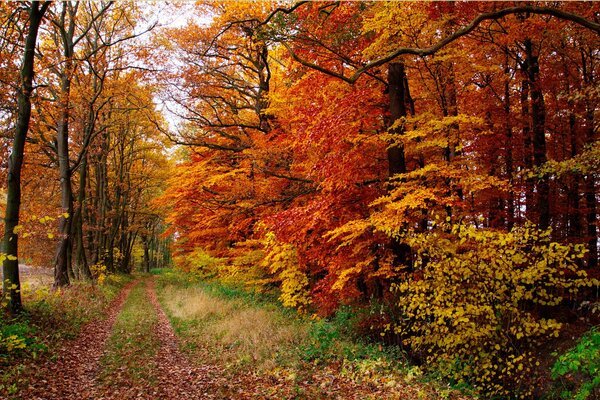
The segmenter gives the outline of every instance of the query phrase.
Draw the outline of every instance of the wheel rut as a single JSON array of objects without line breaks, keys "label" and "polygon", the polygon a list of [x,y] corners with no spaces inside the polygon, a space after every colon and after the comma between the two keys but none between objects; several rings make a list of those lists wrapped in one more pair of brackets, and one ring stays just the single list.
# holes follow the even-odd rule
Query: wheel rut
[{"label": "wheel rut", "polygon": [[101,320],[94,321],[83,327],[81,332],[77,338],[67,342],[57,350],[55,359],[47,361],[35,366],[35,375],[31,380],[29,386],[19,393],[19,398],[33,400],[49,400],[54,399],[75,400],[103,398],[97,393],[96,378],[100,369],[100,361],[107,341],[110,336],[117,317],[121,310],[131,290],[140,281],[136,280],[128,283],[111,303],[107,317]]}]

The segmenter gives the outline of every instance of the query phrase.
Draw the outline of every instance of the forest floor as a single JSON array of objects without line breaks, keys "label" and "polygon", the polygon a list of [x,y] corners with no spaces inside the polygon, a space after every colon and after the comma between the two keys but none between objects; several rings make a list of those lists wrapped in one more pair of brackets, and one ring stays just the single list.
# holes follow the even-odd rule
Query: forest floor
[{"label": "forest floor", "polygon": [[[351,357],[361,346],[349,345],[323,324],[317,330],[274,307],[257,304],[232,295],[220,295],[212,289],[188,283],[184,279],[160,276],[141,276],[126,284],[108,306],[105,317],[84,324],[76,337],[62,341],[63,345],[36,359],[24,360],[18,368],[19,388],[1,398],[18,399],[375,399],[464,399],[468,397],[436,381],[426,381],[417,369],[409,367],[398,369],[383,358],[370,354],[358,357]],[[345,352],[346,356],[334,356],[335,351]]]}]

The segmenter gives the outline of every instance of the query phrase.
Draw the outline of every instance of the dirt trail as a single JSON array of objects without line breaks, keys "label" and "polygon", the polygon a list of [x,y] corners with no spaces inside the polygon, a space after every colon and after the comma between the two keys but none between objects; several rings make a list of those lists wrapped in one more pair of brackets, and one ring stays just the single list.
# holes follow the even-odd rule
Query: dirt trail
[{"label": "dirt trail", "polygon": [[147,333],[156,335],[161,345],[155,357],[149,362],[155,366],[151,381],[128,386],[121,383],[112,386],[109,393],[104,393],[102,399],[120,400],[125,399],[167,399],[171,400],[218,399],[216,387],[218,369],[214,366],[205,365],[199,366],[192,364],[179,349],[177,339],[168,319],[158,300],[155,288],[155,282],[152,277],[145,280],[147,300],[153,305],[158,320],[153,332]]},{"label": "dirt trail", "polygon": [[115,300],[111,303],[107,319],[92,322],[84,327],[77,339],[68,342],[56,352],[57,356],[56,360],[43,363],[35,366],[35,376],[31,380],[29,387],[19,393],[19,398],[31,400],[69,399],[78,400],[102,398],[95,386],[95,379],[99,371],[99,363],[107,340],[110,336],[115,321],[133,287],[139,281],[132,281],[125,286]]},{"label": "dirt trail", "polygon": [[157,372],[159,380],[158,385],[160,389],[160,398],[181,399],[215,399],[215,391],[211,390],[214,385],[214,377],[219,372],[215,366],[204,365],[200,366],[192,365],[183,353],[178,349],[178,341],[167,317],[158,300],[155,289],[155,279],[147,280],[147,295],[155,309],[158,317],[158,323],[155,328],[155,332],[160,340],[160,349],[156,357]]},{"label": "dirt trail", "polygon": [[[213,365],[205,365],[199,366],[191,363],[179,349],[177,339],[168,319],[158,300],[153,277],[142,281],[138,280],[129,283],[111,304],[109,313],[106,319],[93,322],[85,326],[77,338],[68,342],[56,352],[57,356],[56,360],[48,360],[35,366],[35,373],[31,377],[29,386],[18,394],[18,399],[37,400],[91,400],[166,399],[171,400],[224,399],[219,388],[223,384],[219,369]],[[153,331],[146,333],[156,335],[160,343],[159,350],[151,362],[154,367],[153,376],[143,382],[133,383],[116,379],[112,385],[107,385],[98,380],[101,369],[100,361],[109,349],[107,347],[108,340],[113,333],[115,322],[125,303],[133,287],[138,284],[145,284],[146,299],[153,307],[158,319]]]},{"label": "dirt trail", "polygon": [[[199,362],[195,363],[179,349],[179,342],[157,297],[155,277],[149,277],[130,282],[112,303],[107,318],[87,325],[83,328],[79,337],[66,343],[55,352],[56,360],[45,360],[38,365],[27,365],[36,372],[29,376],[31,384],[11,399],[36,400],[200,400],[223,400],[227,399],[244,400],[294,398],[327,399],[396,399],[439,398],[426,396],[422,385],[398,382],[394,390],[386,388],[385,381],[378,385],[371,381],[356,381],[341,375],[338,364],[325,367],[306,366],[306,370],[298,371],[293,376],[258,374],[249,369],[245,371],[228,371],[226,366],[207,362],[209,349],[199,347],[193,353]],[[118,358],[116,371],[105,365],[105,356],[110,358],[111,352],[120,351],[123,345],[138,344],[131,353],[125,352],[125,359]],[[119,314],[123,311],[124,321],[135,321],[128,318],[140,318],[149,322],[133,328],[123,328]],[[148,353],[140,354],[147,342],[138,342],[140,335],[151,339],[152,347]],[[135,377],[127,372],[141,366],[142,375]],[[123,340],[114,345],[112,334]],[[464,398],[459,395],[451,396],[447,394],[446,398]],[[144,307],[129,307],[141,303]],[[132,291],[130,302],[126,302]]]}]

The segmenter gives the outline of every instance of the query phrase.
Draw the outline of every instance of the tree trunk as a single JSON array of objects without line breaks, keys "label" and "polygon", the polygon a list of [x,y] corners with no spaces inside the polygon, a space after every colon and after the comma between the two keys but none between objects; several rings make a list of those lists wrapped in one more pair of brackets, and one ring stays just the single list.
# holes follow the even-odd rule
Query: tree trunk
[{"label": "tree trunk", "polygon": [[[524,77],[521,83],[521,95],[520,99],[521,105],[521,111],[522,129],[521,131],[523,143],[523,164],[526,170],[532,171],[533,167],[532,144],[530,121],[529,92],[530,84],[528,77],[526,64],[523,68]],[[525,185],[524,189],[525,193],[525,215],[526,219],[533,222],[535,210],[534,203],[534,179],[528,176],[525,180]],[[525,64],[528,62],[525,59]]]},{"label": "tree trunk", "polygon": [[[588,245],[588,268],[598,268],[598,234],[597,193],[594,174],[590,173],[584,177],[586,210],[587,237]],[[588,106],[586,114],[587,134],[586,141],[592,144],[595,138],[594,131],[594,110],[592,107]]]},{"label": "tree trunk", "polygon": [[[390,104],[390,117],[389,126],[391,127],[397,122],[407,116],[405,87],[406,89],[407,85],[404,64],[400,63],[390,63],[388,71],[388,85]],[[407,171],[405,158],[404,147],[402,143],[397,143],[388,147],[387,153],[388,161],[388,175],[390,180],[388,186],[388,190],[392,191],[394,186],[391,181],[395,175],[404,173]],[[393,237],[391,243],[391,247],[395,260],[395,264],[410,265],[410,247],[406,244],[401,242]],[[390,131],[393,135],[402,135],[404,131],[404,126],[399,126]]]},{"label": "tree trunk", "polygon": [[[534,167],[540,167],[547,162],[546,148],[545,129],[546,109],[540,82],[539,81],[539,70],[538,57],[533,55],[531,40],[526,40],[525,42],[528,72],[528,76],[531,87],[530,86],[531,109],[533,156]],[[541,229],[547,229],[550,225],[550,207],[549,194],[550,190],[548,178],[545,175],[538,178],[536,187],[537,191],[537,196],[536,207],[538,214],[538,224]]]},{"label": "tree trunk", "polygon": [[[390,127],[402,118],[406,117],[407,114],[405,102],[405,73],[404,64],[400,63],[390,63],[388,73],[388,79],[390,106]],[[394,175],[401,174],[406,172],[406,164],[405,160],[404,147],[402,143],[398,143],[388,148],[387,153],[389,166],[388,171],[389,178],[393,178]],[[403,132],[403,127],[397,127],[391,132],[396,135],[401,135]]]},{"label": "tree trunk", "polygon": [[54,283],[54,287],[59,287],[69,285],[69,273],[72,249],[73,196],[71,178],[71,171],[69,157],[69,111],[70,103],[69,99],[70,93],[70,70],[71,64],[67,62],[65,74],[62,78],[61,87],[61,100],[59,120],[57,126],[57,146],[59,169],[61,196],[61,204],[63,215],[60,219],[59,228],[60,238],[55,258]]},{"label": "tree trunk", "polygon": [[[580,203],[580,183],[581,177],[579,173],[575,172],[568,175],[571,177],[570,187],[567,194],[568,200],[568,235],[570,239],[576,240],[582,237],[582,229]],[[574,113],[570,111],[569,116],[570,154],[571,158],[576,157],[578,153],[577,136],[575,127],[576,123],[576,118]],[[574,105],[572,103],[570,109],[573,109]]]},{"label": "tree trunk", "polygon": [[[598,247],[598,224],[597,193],[594,173],[588,173],[583,178],[584,182],[585,202],[585,222],[587,226],[586,232],[588,248],[587,261],[588,268],[597,269],[599,260],[598,259],[599,254]],[[586,144],[591,145],[596,141],[595,119],[594,115],[595,107],[590,103],[590,99],[585,99],[585,128],[586,136],[585,138]],[[586,87],[595,87],[596,83],[592,66],[588,64],[588,58],[583,50],[581,51],[582,63],[582,70],[583,80]],[[598,277],[598,271],[594,271],[593,275]],[[590,55],[593,50],[590,49]]]},{"label": "tree trunk", "polygon": [[506,227],[509,231],[513,228],[515,215],[515,203],[513,187],[514,164],[513,155],[513,127],[511,117],[510,74],[508,50],[505,55],[505,72],[504,93],[503,108],[505,120],[505,135],[506,139],[505,154],[505,164],[506,176],[510,184],[507,201],[506,220]]},{"label": "tree trunk", "polygon": [[35,60],[35,47],[41,22],[50,2],[41,3],[36,1],[29,4],[29,24],[20,71],[20,84],[17,96],[17,119],[14,136],[12,150],[8,163],[7,196],[7,203],[5,213],[5,228],[2,251],[8,258],[3,261],[3,294],[8,293],[8,310],[13,314],[19,313],[22,309],[18,263],[18,236],[15,232],[15,228],[19,225],[21,194],[21,175],[26,137],[28,133],[31,114],[31,97],[33,89],[33,80]]},{"label": "tree trunk", "polygon": [[76,260],[79,273],[81,277],[88,280],[92,278],[92,275],[87,260],[87,256],[84,243],[83,221],[85,220],[84,212],[85,212],[84,202],[85,202],[87,178],[88,169],[87,156],[84,156],[80,166],[80,180],[77,204],[77,208],[74,215],[73,222],[73,226],[76,249]]},{"label": "tree trunk", "polygon": [[150,256],[149,245],[150,245],[148,236],[144,235],[141,235],[141,240],[143,247],[144,255],[143,253],[142,268],[141,267],[142,271],[146,273],[150,272]]}]

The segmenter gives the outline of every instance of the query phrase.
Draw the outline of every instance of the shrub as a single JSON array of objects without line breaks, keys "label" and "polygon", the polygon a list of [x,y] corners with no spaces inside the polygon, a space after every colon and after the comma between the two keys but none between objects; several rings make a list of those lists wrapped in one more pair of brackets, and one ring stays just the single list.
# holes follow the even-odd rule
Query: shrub
[{"label": "shrub", "polygon": [[183,256],[179,256],[177,260],[178,268],[186,272],[188,272],[200,278],[206,278],[215,276],[218,272],[219,268],[224,262],[224,260],[211,255],[202,248],[198,247],[192,252]]},{"label": "shrub", "polygon": [[265,243],[265,250],[266,254],[261,263],[263,267],[268,268],[272,274],[276,275],[276,281],[280,281],[280,288],[281,292],[280,299],[282,303],[285,307],[294,307],[304,312],[311,302],[308,288],[309,286],[309,281],[306,273],[299,268],[298,257],[296,248],[291,244],[285,243],[278,241],[273,233],[269,232],[266,236]]},{"label": "shrub", "polygon": [[552,375],[553,379],[559,379],[564,389],[560,396],[565,399],[584,400],[590,398],[593,394],[600,395],[600,333],[597,326],[581,337],[575,347],[571,349],[557,359],[552,369]]},{"label": "shrub", "polygon": [[540,312],[560,305],[566,298],[575,296],[582,286],[594,284],[577,265],[577,260],[583,257],[585,250],[583,245],[567,245],[551,242],[549,231],[541,231],[530,225],[513,229],[507,233],[465,225],[447,225],[442,228],[405,238],[417,256],[412,270],[405,273],[404,279],[391,287],[397,298],[400,325],[389,325],[387,334],[395,333],[401,336],[403,343],[443,375],[459,384],[468,382],[478,390],[491,396],[507,396],[517,393],[522,397],[533,396],[533,371],[539,362],[531,349],[558,335],[562,324],[555,319],[541,317]]}]

